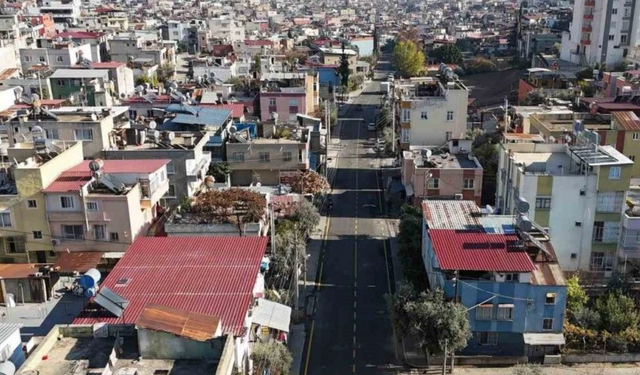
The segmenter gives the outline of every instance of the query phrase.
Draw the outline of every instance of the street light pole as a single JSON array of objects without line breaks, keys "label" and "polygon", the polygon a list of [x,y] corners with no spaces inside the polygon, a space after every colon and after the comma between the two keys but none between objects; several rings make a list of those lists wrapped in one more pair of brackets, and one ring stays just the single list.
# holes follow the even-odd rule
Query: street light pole
[{"label": "street light pole", "polygon": [[390,83],[391,100],[392,112],[392,152],[394,156],[396,152],[395,147],[396,146],[395,141],[395,125],[396,121],[395,110],[395,92],[393,83]]}]

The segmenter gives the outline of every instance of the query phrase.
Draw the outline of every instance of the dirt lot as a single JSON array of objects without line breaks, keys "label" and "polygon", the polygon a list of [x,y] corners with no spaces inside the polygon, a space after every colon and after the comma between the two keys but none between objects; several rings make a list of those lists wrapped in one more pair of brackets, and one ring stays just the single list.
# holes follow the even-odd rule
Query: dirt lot
[{"label": "dirt lot", "polygon": [[517,69],[510,69],[504,71],[480,74],[462,77],[462,81],[470,89],[470,98],[476,99],[474,104],[482,106],[483,104],[490,105],[501,101],[515,89],[517,92],[519,78],[523,70]]}]

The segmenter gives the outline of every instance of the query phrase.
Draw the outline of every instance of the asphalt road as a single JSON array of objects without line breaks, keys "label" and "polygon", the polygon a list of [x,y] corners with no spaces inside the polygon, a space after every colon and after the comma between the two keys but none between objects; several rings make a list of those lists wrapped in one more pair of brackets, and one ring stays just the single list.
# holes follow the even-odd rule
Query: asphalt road
[{"label": "asphalt road", "polygon": [[[374,121],[376,109],[380,106],[379,81],[374,81],[367,84],[362,94],[353,100],[346,112],[346,117],[355,119],[344,121],[339,136],[342,150],[337,161],[337,169],[333,189],[334,208],[331,215],[327,238],[321,256],[318,270],[320,283],[315,292],[316,306],[313,320],[309,327],[305,349],[305,363],[302,370],[304,375],[347,374],[374,374],[385,373],[398,360],[392,330],[385,303],[384,295],[389,293],[392,278],[386,229],[381,206],[382,201],[379,186],[377,160],[369,139],[375,137],[375,133],[367,131],[366,124]],[[355,105],[362,105],[362,110],[358,111]]]}]

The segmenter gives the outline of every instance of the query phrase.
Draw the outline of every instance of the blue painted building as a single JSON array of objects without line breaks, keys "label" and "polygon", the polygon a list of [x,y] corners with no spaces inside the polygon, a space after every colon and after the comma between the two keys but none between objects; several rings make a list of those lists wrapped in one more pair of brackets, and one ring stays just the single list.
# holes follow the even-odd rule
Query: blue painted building
[{"label": "blue painted building", "polygon": [[563,324],[565,313],[567,290],[565,278],[556,258],[548,235],[533,226],[525,232],[515,228],[513,216],[496,216],[483,214],[473,201],[447,201],[429,200],[422,203],[424,217],[422,253],[431,288],[442,288],[448,298],[456,298],[469,310],[469,319],[473,337],[461,354],[475,354],[513,356],[527,356],[533,359],[540,359],[546,354],[557,354],[560,345],[564,345]]}]

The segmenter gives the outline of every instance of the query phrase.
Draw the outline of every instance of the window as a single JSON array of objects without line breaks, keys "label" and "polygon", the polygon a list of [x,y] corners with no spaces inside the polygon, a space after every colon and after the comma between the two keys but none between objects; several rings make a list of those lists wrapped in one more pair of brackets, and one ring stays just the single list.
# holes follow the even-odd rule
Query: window
[{"label": "window", "polygon": [[451,140],[452,136],[452,132],[446,132],[445,137],[446,137],[446,141],[447,141]]},{"label": "window", "polygon": [[402,109],[402,121],[405,122],[410,122],[410,113],[411,115],[410,109]]},{"label": "window", "polygon": [[597,197],[597,201],[596,212],[601,212],[618,213],[622,211],[622,207],[624,202],[625,194],[624,190],[619,192],[602,192],[598,193]]},{"label": "window", "polygon": [[409,143],[410,141],[410,129],[401,129],[401,143]]},{"label": "window", "polygon": [[47,139],[59,139],[59,136],[58,129],[46,129],[45,131]]},{"label": "window", "polygon": [[32,60],[31,56],[24,56],[24,61],[26,62],[30,62]]},{"label": "window", "polygon": [[26,253],[25,241],[25,237],[7,237],[6,240],[6,248],[8,253]]},{"label": "window", "polygon": [[74,239],[78,240],[80,239],[84,239],[84,226],[82,225],[62,225],[62,232],[63,238],[68,239]]},{"label": "window", "polygon": [[553,328],[553,319],[551,318],[544,318],[543,321],[543,330],[552,330]]},{"label": "window", "polygon": [[98,202],[92,201],[87,201],[86,204],[86,210],[89,211],[98,211]]},{"label": "window", "polygon": [[175,174],[175,167],[173,163],[173,160],[166,165],[167,173],[168,174],[170,175]]},{"label": "window", "polygon": [[71,196],[62,196],[61,198],[60,196],[61,207],[66,209],[73,208],[75,207],[74,200],[75,199]]},{"label": "window", "polygon": [[110,232],[110,241],[119,241],[119,236],[118,232]]},{"label": "window", "polygon": [[453,121],[454,117],[454,112],[452,111],[447,111],[447,115],[446,120],[449,121]]},{"label": "window", "polygon": [[33,238],[36,239],[41,239],[43,238],[42,231],[33,231]]},{"label": "window", "polygon": [[463,185],[463,189],[473,189],[474,187],[474,179],[464,179]]},{"label": "window", "polygon": [[56,82],[58,86],[65,86],[65,80],[63,79],[57,79]]},{"label": "window", "polygon": [[610,24],[610,29],[616,29],[617,25],[618,24],[614,21],[611,21]]},{"label": "window", "polygon": [[283,161],[286,162],[291,161],[292,159],[292,152],[288,151],[284,151],[286,152],[283,152]]},{"label": "window", "polygon": [[505,276],[505,281],[508,282],[518,282],[519,280],[519,274],[517,273],[507,273]]},{"label": "window", "polygon": [[176,196],[175,186],[174,184],[170,184],[167,193],[165,194],[165,198],[175,198]]},{"label": "window", "polygon": [[12,226],[11,215],[9,211],[4,211],[6,212],[0,212],[0,227],[10,227]]},{"label": "window", "polygon": [[46,62],[46,60],[45,56],[39,56],[39,61],[42,62]]},{"label": "window", "polygon": [[276,106],[276,98],[269,98],[269,106]]},{"label": "window", "polygon": [[608,38],[609,41],[613,41],[615,37],[614,35],[609,35]]},{"label": "window", "polygon": [[605,222],[601,221],[595,221],[594,224],[593,234],[592,238],[592,242],[605,243],[616,243],[619,238],[619,222],[613,221],[609,221]]},{"label": "window", "polygon": [[269,163],[270,161],[270,156],[269,152],[259,152],[259,161],[262,163]]},{"label": "window", "polygon": [[617,8],[613,8],[612,11],[612,13],[610,14],[616,15],[618,13],[618,9]]},{"label": "window", "polygon": [[605,254],[604,252],[592,252],[590,260],[590,271],[611,271],[613,268],[613,264],[614,260],[613,256],[609,254]]},{"label": "window", "polygon": [[621,167],[617,166],[613,167],[610,167],[609,172],[609,179],[620,179],[621,177]]},{"label": "window", "polygon": [[91,129],[75,129],[75,140],[84,140],[89,141],[93,140],[93,130]]},{"label": "window", "polygon": [[97,240],[103,241],[106,240],[107,229],[106,225],[95,225],[93,226],[94,238]]},{"label": "window", "polygon": [[498,308],[497,318],[500,320],[513,320],[513,305],[499,305]]},{"label": "window", "polygon": [[490,320],[492,317],[492,313],[493,307],[492,303],[487,305],[481,305],[476,308],[476,320]]},{"label": "window", "polygon": [[421,111],[421,119],[428,119],[428,115],[427,111]]},{"label": "window", "polygon": [[550,305],[554,305],[556,300],[556,294],[554,293],[547,293],[546,296],[545,300],[545,304]]},{"label": "window", "polygon": [[550,209],[551,198],[549,197],[537,197],[536,200],[536,209]]},{"label": "window", "polygon": [[298,100],[296,99],[290,99],[289,102],[289,113],[292,114],[297,114],[299,110],[298,107]]},{"label": "window", "polygon": [[244,156],[244,152],[233,152],[232,157],[232,161],[236,163],[244,163],[245,159]]},{"label": "window", "polygon": [[439,189],[439,179],[437,178],[430,178],[428,181],[428,189]]},{"label": "window", "polygon": [[620,43],[624,44],[625,43],[627,42],[628,36],[626,34],[622,34],[620,39]]},{"label": "window", "polygon": [[497,345],[498,339],[498,334],[495,332],[477,332],[476,334],[476,338],[478,341],[480,345]]},{"label": "window", "polygon": [[56,59],[57,62],[63,62],[64,60],[63,56],[57,56]]},{"label": "window", "polygon": [[34,199],[31,199],[27,200],[27,208],[28,208],[32,209],[37,208],[37,201]]},{"label": "window", "polygon": [[639,140],[640,138],[640,133],[636,132],[635,131],[632,135],[632,139],[635,141]]}]

